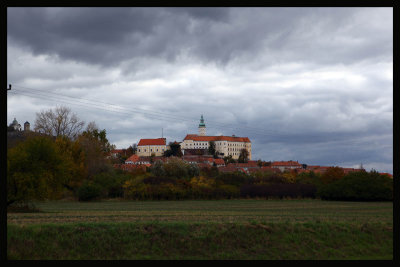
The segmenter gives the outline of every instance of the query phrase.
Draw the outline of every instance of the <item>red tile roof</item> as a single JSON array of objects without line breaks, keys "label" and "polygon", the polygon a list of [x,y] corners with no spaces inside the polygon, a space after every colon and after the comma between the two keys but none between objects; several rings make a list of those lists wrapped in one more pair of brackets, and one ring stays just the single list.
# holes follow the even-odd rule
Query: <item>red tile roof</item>
[{"label": "red tile roof", "polygon": [[349,174],[347,173],[358,171],[358,169],[350,168],[342,168],[342,169],[346,175],[347,174]]},{"label": "red tile roof", "polygon": [[280,169],[278,168],[273,168],[270,166],[263,166],[258,170],[261,170],[263,172],[270,172],[281,173]]},{"label": "red tile roof", "polygon": [[238,167],[245,167],[249,168],[249,167],[253,168],[257,167],[255,168],[259,168],[258,164],[256,163],[258,162],[256,162],[252,161],[254,162],[240,163],[230,163],[227,165]]},{"label": "red tile roof", "polygon": [[225,165],[225,163],[223,159],[217,158],[219,159],[214,159],[214,162],[218,165]]},{"label": "red tile roof", "polygon": [[197,164],[199,168],[203,168],[210,169],[212,166],[210,164],[204,163],[197,163]]},{"label": "red tile roof", "polygon": [[300,166],[302,165],[297,162],[293,161],[274,161],[276,162],[272,162],[271,165],[272,166]]},{"label": "red tile roof", "polygon": [[130,161],[135,162],[139,161],[139,156],[135,155],[133,155],[129,157],[125,162],[129,162]]},{"label": "red tile roof", "polygon": [[132,164],[114,164],[114,168],[119,169],[125,170],[128,171],[137,169],[141,169],[146,170],[146,167],[152,166],[149,164],[138,165]]},{"label": "red tile roof", "polygon": [[390,177],[391,178],[393,178],[393,175],[389,173],[379,173],[382,175],[386,175]]},{"label": "red tile roof", "polygon": [[318,165],[307,165],[306,170],[310,171],[317,170],[321,167]]},{"label": "red tile roof", "polygon": [[138,144],[138,146],[142,146],[155,145],[166,145],[166,138],[159,138],[155,139],[141,139]]},{"label": "red tile roof", "polygon": [[232,166],[224,166],[222,167],[218,167],[218,170],[222,172],[234,172],[238,169]]},{"label": "red tile roof", "polygon": [[203,141],[221,141],[240,142],[246,142],[250,143],[251,142],[248,137],[242,137],[224,136],[201,136],[193,134],[187,134],[187,135],[184,139],[184,140]]}]

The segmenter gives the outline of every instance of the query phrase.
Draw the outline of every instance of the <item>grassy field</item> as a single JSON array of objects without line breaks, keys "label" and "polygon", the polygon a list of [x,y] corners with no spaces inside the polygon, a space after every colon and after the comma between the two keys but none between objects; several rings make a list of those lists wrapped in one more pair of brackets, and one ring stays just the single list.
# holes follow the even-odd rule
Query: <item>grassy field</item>
[{"label": "grassy field", "polygon": [[35,205],[43,212],[29,213],[8,213],[7,246],[8,259],[294,259],[393,259],[393,204],[389,202],[334,202],[315,200],[251,200],[183,201],[108,201],[84,203],[80,202],[40,202]]}]

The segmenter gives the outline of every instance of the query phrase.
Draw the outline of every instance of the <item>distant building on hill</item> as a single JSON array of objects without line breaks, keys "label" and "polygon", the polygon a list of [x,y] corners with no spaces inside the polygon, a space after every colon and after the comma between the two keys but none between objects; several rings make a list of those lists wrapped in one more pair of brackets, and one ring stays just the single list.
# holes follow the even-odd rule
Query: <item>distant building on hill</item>
[{"label": "distant building on hill", "polygon": [[280,171],[288,170],[293,169],[301,169],[303,168],[302,164],[299,164],[298,161],[294,161],[290,160],[291,161],[275,161],[271,163],[271,167],[280,169]]},{"label": "distant building on hill", "polygon": [[12,130],[17,131],[21,131],[21,126],[16,119],[15,117],[13,121],[10,125],[8,126],[12,128]]},{"label": "distant building on hill", "polygon": [[[20,125],[16,119],[15,117],[13,121],[8,127],[8,131],[22,131],[21,123]],[[24,124],[24,128],[23,131],[30,131],[30,124],[27,120]]]},{"label": "distant building on hill", "polygon": [[215,142],[215,148],[218,153],[219,157],[229,156],[231,155],[233,159],[238,159],[242,149],[246,149],[249,155],[247,160],[251,160],[251,143],[248,137],[224,136],[206,136],[206,128],[203,116],[201,116],[199,127],[199,134],[187,134],[183,141],[181,144],[181,149],[184,155],[186,150],[208,150],[211,141]]},{"label": "distant building on hill", "polygon": [[168,148],[167,144],[166,143],[166,138],[158,138],[156,139],[140,139],[140,140],[137,146],[137,155],[140,156],[150,156],[154,154],[154,156],[162,156],[164,153]]},{"label": "distant building on hill", "polygon": [[24,131],[30,131],[30,124],[27,120],[24,124]]}]

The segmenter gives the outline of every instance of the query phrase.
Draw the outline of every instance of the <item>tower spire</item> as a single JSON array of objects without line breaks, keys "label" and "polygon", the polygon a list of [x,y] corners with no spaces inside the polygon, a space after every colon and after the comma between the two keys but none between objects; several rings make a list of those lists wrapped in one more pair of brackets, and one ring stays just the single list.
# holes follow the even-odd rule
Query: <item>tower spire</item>
[{"label": "tower spire", "polygon": [[206,134],[206,124],[205,126],[203,115],[201,115],[200,123],[198,127],[199,131],[199,135],[201,136],[205,136]]}]

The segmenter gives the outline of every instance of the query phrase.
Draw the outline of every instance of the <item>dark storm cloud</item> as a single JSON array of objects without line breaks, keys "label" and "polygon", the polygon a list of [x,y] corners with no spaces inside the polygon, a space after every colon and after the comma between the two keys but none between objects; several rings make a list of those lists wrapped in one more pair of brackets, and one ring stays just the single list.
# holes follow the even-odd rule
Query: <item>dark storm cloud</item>
[{"label": "dark storm cloud", "polygon": [[[354,29],[350,23],[360,15],[361,22],[368,20],[368,13],[359,15],[361,9],[351,8],[319,8],[315,9],[281,8],[46,8],[9,8],[8,13],[8,35],[10,39],[30,48],[35,54],[55,54],[63,58],[106,66],[111,66],[126,60],[150,57],[173,60],[182,55],[202,60],[225,64],[236,58],[240,58],[246,62],[252,62],[258,60],[261,53],[268,63],[288,61],[312,61],[324,63],[350,63],[356,60],[390,55],[392,42],[384,42],[387,35],[385,31],[381,33],[382,28],[358,25]],[[364,33],[370,34],[371,39],[366,39]]]},{"label": "dark storm cloud", "polygon": [[[49,8],[45,9],[41,8],[10,8],[8,14],[8,34],[11,39],[29,47],[36,54],[55,54],[63,58],[91,63],[108,64],[112,64],[122,59],[125,54],[119,52],[129,52],[129,47],[131,47],[133,56],[135,49],[133,49],[144,35],[151,35],[154,28],[159,20],[158,13],[149,13],[149,9],[103,8]],[[132,56],[128,54],[124,56]]]},{"label": "dark storm cloud", "polygon": [[62,58],[102,65],[109,66],[127,59],[145,57],[161,57],[172,59],[179,54],[182,48],[190,41],[187,37],[194,38],[188,31],[188,24],[191,18],[201,21],[219,21],[227,18],[229,9],[209,8],[202,9],[186,8],[169,8],[163,9],[145,8],[11,8],[8,12],[8,36],[13,40],[30,48],[36,54],[56,54]]}]

